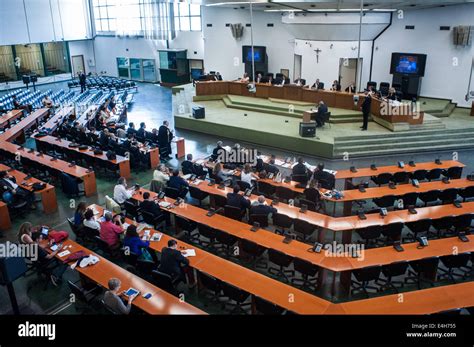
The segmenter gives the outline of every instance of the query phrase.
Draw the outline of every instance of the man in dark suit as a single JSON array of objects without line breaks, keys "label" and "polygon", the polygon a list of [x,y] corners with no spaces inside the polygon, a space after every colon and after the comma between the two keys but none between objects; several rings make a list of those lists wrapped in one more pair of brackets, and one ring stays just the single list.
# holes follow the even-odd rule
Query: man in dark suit
[{"label": "man in dark suit", "polygon": [[356,92],[356,88],[354,83],[352,83],[347,87],[345,88],[345,92],[354,93]]},{"label": "man in dark suit", "polygon": [[164,121],[163,123],[160,127],[158,131],[158,140],[160,148],[165,148],[167,152],[167,158],[171,159],[171,142],[174,136],[172,132],[169,128],[169,124],[168,121]]},{"label": "man in dark suit", "polygon": [[300,176],[296,178],[298,178],[298,182],[302,183],[306,183],[308,179],[308,170],[304,163],[303,157],[299,157],[298,160],[297,164],[293,166],[292,173],[292,177],[296,176]]},{"label": "man in dark suit", "polygon": [[324,125],[325,116],[328,111],[328,108],[324,102],[324,101],[321,100],[318,105],[316,119],[317,127],[320,127]]},{"label": "man in dark suit", "polygon": [[174,282],[177,281],[181,281],[186,282],[185,275],[187,273],[189,281],[191,285],[194,283],[194,279],[192,275],[192,271],[189,271],[189,260],[178,250],[177,241],[173,239],[168,241],[168,247],[163,247],[161,254],[161,258],[160,265],[158,270],[171,276]]},{"label": "man in dark suit", "polygon": [[365,94],[365,98],[361,106],[361,109],[363,113],[363,123],[362,128],[361,126],[362,131],[366,131],[368,127],[368,120],[371,107],[371,101],[372,101],[370,92],[368,91],[367,91],[363,94]]},{"label": "man in dark suit", "polygon": [[181,165],[183,174],[185,175],[190,174],[194,174],[198,176],[202,176],[206,174],[203,167],[193,162],[193,158],[192,154],[187,154],[185,162],[184,160]]},{"label": "man in dark suit", "polygon": [[324,171],[324,164],[320,163],[321,164],[318,164],[314,172],[313,176],[314,180],[321,184],[323,188],[328,189],[333,189],[335,185],[335,179],[334,175],[326,171]]},{"label": "man in dark suit", "polygon": [[179,175],[179,170],[175,169],[167,184],[169,188],[170,187],[177,189],[179,192],[179,196],[183,198],[185,197],[188,191],[189,183],[181,177]]},{"label": "man in dark suit", "polygon": [[277,209],[273,207],[266,204],[266,200],[264,196],[262,194],[254,204],[253,202],[250,208],[250,215],[256,215],[254,214],[263,215],[267,215],[277,213]]},{"label": "man in dark suit", "polygon": [[130,121],[129,126],[127,130],[127,134],[135,135],[137,131],[135,128],[135,126],[133,122],[131,122]]},{"label": "man in dark suit", "polygon": [[85,90],[86,92],[86,74],[81,71],[79,74],[78,79],[79,77],[79,83],[81,88],[81,92],[82,94]]},{"label": "man in dark suit", "polygon": [[243,196],[243,195],[239,194],[240,190],[240,189],[239,185],[235,185],[233,188],[233,192],[227,194],[227,205],[228,205],[239,208],[244,212],[246,209],[250,207],[250,201]]},{"label": "man in dark suit", "polygon": [[341,91],[341,87],[340,83],[336,80],[334,80],[331,88],[332,91]]},{"label": "man in dark suit", "polygon": [[279,171],[279,170],[275,165],[275,155],[272,154],[270,159],[268,163],[264,163],[263,168],[264,166],[264,170],[268,173],[273,173],[275,176]]},{"label": "man in dark suit", "polygon": [[224,151],[223,147],[223,143],[222,141],[218,141],[216,146],[213,150],[211,157],[213,161],[216,161],[219,156],[219,154],[223,151]]},{"label": "man in dark suit", "polygon": [[140,123],[140,127],[137,131],[136,136],[137,136],[143,139],[146,137],[146,126],[144,122],[142,122]]},{"label": "man in dark suit", "polygon": [[144,192],[143,195],[143,200],[140,204],[140,208],[141,210],[152,214],[156,217],[158,217],[164,214],[167,226],[171,225],[170,222],[170,217],[169,213],[166,213],[161,210],[158,204],[154,201],[150,199],[150,193],[148,192]]}]

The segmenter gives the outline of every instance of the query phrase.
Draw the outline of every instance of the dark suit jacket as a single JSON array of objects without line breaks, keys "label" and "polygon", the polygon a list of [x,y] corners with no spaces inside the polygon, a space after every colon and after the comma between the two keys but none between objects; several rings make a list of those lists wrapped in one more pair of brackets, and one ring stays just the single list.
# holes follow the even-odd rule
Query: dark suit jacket
[{"label": "dark suit jacket", "polygon": [[173,277],[181,276],[182,272],[181,265],[189,265],[189,260],[181,254],[180,250],[171,249],[173,248],[163,247],[161,254],[161,261],[159,269],[160,271],[168,274]]},{"label": "dark suit jacket", "polygon": [[[6,180],[2,178],[1,180],[0,178],[0,188],[2,192],[7,191],[11,191],[14,189],[12,185]],[[16,179],[13,177],[9,178],[7,178],[11,181],[15,183],[16,183]]]},{"label": "dark suit jacket", "polygon": [[192,161],[184,160],[181,165],[183,174],[196,174],[195,165]]},{"label": "dark suit jacket", "polygon": [[314,179],[318,181],[319,181],[323,180],[327,182],[327,185],[324,185],[323,188],[328,189],[333,189],[335,184],[335,179],[334,175],[333,175],[328,172],[324,171],[315,171],[314,175]]},{"label": "dark suit jacket", "polygon": [[355,86],[350,87],[349,85],[345,90],[346,92],[355,93]]},{"label": "dark suit jacket", "polygon": [[188,182],[181,177],[177,176],[171,176],[168,182],[168,186],[180,190],[178,191],[182,191],[182,189],[186,188],[189,186]]},{"label": "dark suit jacket", "polygon": [[173,137],[174,137],[169,128],[164,125],[161,125],[158,132],[158,140],[161,146],[167,145],[172,142]]},{"label": "dark suit jacket", "polygon": [[239,208],[243,210],[244,210],[250,207],[250,201],[240,194],[231,192],[233,193],[227,193],[227,205],[228,205]]},{"label": "dark suit jacket", "polygon": [[146,136],[146,132],[145,128],[139,128],[141,129],[137,130],[136,136],[143,138],[147,137]]},{"label": "dark suit jacket", "polygon": [[365,98],[363,103],[362,104],[362,111],[365,115],[366,114],[370,113],[371,103],[372,99],[370,95],[367,95]]},{"label": "dark suit jacket", "polygon": [[263,168],[264,166],[264,170],[268,173],[278,174],[279,170],[275,165],[267,163],[264,163]]},{"label": "dark suit jacket", "polygon": [[307,169],[305,165],[303,164],[298,163],[293,167],[292,172],[293,175],[306,175],[307,173]]},{"label": "dark suit jacket", "polygon": [[323,104],[325,105],[319,105],[318,108],[318,116],[322,117],[327,111],[328,113],[328,109],[327,105]]},{"label": "dark suit jacket", "polygon": [[267,215],[267,216],[271,213],[275,213],[277,212],[276,208],[273,207],[268,205],[255,205],[257,206],[252,206],[250,209],[250,215],[256,214],[263,215]]},{"label": "dark suit jacket", "polygon": [[153,201],[147,200],[145,200],[140,203],[140,207],[142,211],[145,211],[151,213],[156,216],[160,215],[161,214],[161,210],[158,204]]}]

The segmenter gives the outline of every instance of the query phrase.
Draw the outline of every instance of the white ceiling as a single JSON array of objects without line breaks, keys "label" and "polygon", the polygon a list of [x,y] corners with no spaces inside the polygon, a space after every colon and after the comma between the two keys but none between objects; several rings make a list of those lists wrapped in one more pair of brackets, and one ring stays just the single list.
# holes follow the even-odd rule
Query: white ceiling
[{"label": "white ceiling", "polygon": [[[277,0],[252,0],[254,9],[259,10],[280,10],[287,11],[291,10],[300,11],[322,11],[327,9],[332,10],[356,9],[360,8],[361,0],[287,0],[283,1]],[[364,8],[368,10],[379,9],[401,9],[406,10],[423,9],[435,7],[439,7],[469,3],[474,3],[474,0],[384,0],[364,0]],[[193,3],[199,3],[206,6],[217,6],[232,7],[237,9],[243,7],[248,9],[250,0],[192,0]]]}]

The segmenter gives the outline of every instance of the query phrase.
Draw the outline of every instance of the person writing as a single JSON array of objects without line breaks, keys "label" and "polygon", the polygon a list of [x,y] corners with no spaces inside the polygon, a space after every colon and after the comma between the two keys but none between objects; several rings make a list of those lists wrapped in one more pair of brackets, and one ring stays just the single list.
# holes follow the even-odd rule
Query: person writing
[{"label": "person writing", "polygon": [[193,274],[189,266],[189,259],[183,256],[182,252],[178,250],[177,240],[171,239],[168,242],[167,247],[162,248],[161,257],[161,261],[158,270],[169,275],[173,280],[173,282],[186,281],[185,275],[187,275],[191,288],[195,283]]}]

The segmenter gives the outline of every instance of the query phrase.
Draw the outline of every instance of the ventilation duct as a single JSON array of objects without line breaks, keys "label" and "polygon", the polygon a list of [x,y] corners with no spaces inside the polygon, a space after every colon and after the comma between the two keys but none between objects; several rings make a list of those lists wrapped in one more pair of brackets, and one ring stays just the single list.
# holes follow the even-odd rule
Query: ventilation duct
[{"label": "ventilation duct", "polygon": [[455,45],[462,46],[470,46],[472,42],[472,38],[474,29],[474,26],[457,26],[453,28],[453,40]]},{"label": "ventilation duct", "polygon": [[239,40],[242,38],[243,34],[244,27],[243,26],[241,23],[236,23],[238,24],[230,24],[230,28],[232,33],[232,36],[235,38],[233,39]]}]

